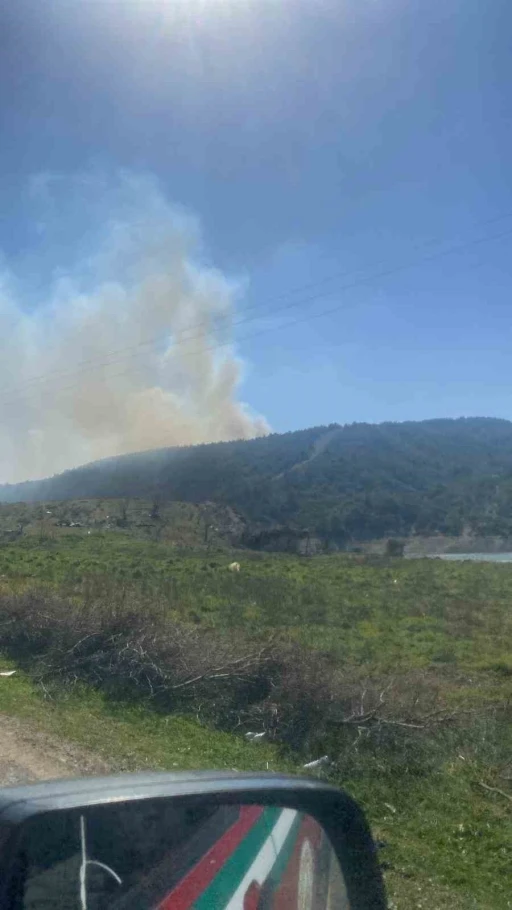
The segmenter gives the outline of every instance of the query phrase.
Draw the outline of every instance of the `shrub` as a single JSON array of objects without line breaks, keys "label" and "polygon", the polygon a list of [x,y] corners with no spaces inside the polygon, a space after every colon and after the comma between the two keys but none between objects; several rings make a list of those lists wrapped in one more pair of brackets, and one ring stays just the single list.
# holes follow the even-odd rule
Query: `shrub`
[{"label": "shrub", "polygon": [[405,543],[397,539],[391,538],[386,541],[386,551],[385,549],[386,556],[394,558],[397,557],[403,557],[405,549]]},{"label": "shrub", "polygon": [[110,599],[96,599],[94,584],[88,588],[86,602],[31,589],[20,595],[0,595],[0,647],[18,660],[49,695],[56,684],[72,685],[82,682],[102,689],[114,699],[144,700],[159,711],[190,711],[227,730],[246,729],[266,730],[268,737],[297,754],[316,757],[327,752],[346,775],[368,774],[414,776],[433,772],[452,754],[457,742],[475,742],[471,731],[479,729],[473,712],[470,716],[443,703],[442,681],[423,669],[396,677],[389,675],[364,676],[352,666],[340,666],[334,654],[313,651],[275,635],[249,637],[235,628],[225,632],[170,617],[166,601],[144,602],[130,588],[118,588]]},{"label": "shrub", "polygon": [[57,681],[73,684],[81,681],[102,688],[115,697],[149,699],[160,709],[173,710],[207,701],[206,714],[224,717],[255,699],[262,700],[269,692],[267,664],[272,661],[270,649],[263,647],[249,649],[246,642],[220,636],[210,629],[201,629],[164,618],[158,609],[142,611],[126,591],[110,604],[91,602],[84,606],[39,590],[33,590],[18,596],[13,595],[0,598],[0,646],[30,668],[31,675],[48,690]]}]

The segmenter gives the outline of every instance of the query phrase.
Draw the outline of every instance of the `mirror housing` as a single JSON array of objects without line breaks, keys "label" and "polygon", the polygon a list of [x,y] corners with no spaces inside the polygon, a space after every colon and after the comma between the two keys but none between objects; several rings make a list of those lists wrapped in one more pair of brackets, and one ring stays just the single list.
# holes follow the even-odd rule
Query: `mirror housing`
[{"label": "mirror housing", "polygon": [[[164,810],[202,812],[230,806],[272,807],[291,810],[311,817],[321,828],[330,842],[342,873],[351,910],[386,910],[386,899],[375,846],[363,812],[354,800],[341,790],[311,779],[273,774],[246,774],[213,771],[171,773],[159,772],[73,780],[59,780],[0,790],[0,906],[5,910],[20,910],[25,907],[19,885],[23,878],[23,865],[27,842],[37,829],[44,830],[44,824],[59,825],[67,816],[82,819],[103,809],[107,818],[109,809],[116,807],[147,807],[156,800]],[[77,907],[86,906],[79,902],[77,893]]]}]

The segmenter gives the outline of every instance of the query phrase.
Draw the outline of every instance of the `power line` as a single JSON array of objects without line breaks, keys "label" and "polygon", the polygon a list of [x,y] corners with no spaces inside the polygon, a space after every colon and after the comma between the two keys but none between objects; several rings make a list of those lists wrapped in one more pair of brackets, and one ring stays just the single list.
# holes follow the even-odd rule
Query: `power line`
[{"label": "power line", "polygon": [[[322,279],[304,284],[271,298],[275,301],[286,299],[291,295],[300,291],[304,291],[325,283],[337,280],[367,267],[365,264],[358,268],[347,270],[331,274]],[[480,219],[471,223],[470,228],[482,228],[512,218],[512,210],[486,219]],[[431,238],[417,245],[418,250],[443,242],[439,237]],[[58,280],[73,279],[75,276],[72,271],[61,271],[54,277],[54,281]],[[47,287],[48,282],[41,282],[32,288],[36,290]],[[0,318],[14,315],[11,311],[0,312]],[[23,313],[18,319],[29,318],[33,315],[33,311],[27,313]],[[131,224],[135,226],[140,224],[144,225],[146,222],[132,222]],[[378,264],[385,260],[377,260],[374,264]],[[247,308],[252,310],[252,306]],[[88,293],[84,291],[82,293]]]},{"label": "power line", "polygon": [[[458,244],[417,260],[376,272],[341,287],[338,291],[345,291],[360,286],[373,283],[376,279],[390,276],[406,270],[412,267],[430,262],[472,247],[494,241],[512,234],[512,227],[506,231]],[[12,389],[13,393],[18,394],[34,384],[49,382],[57,375],[72,376],[88,372],[91,364],[95,367],[103,367],[113,365],[140,356],[140,352],[127,356],[123,356],[115,360],[101,360],[94,359],[82,362],[85,366],[83,370],[58,371],[31,378],[25,385]],[[313,295],[292,302],[273,311],[271,315],[308,303],[330,296],[331,292]],[[340,304],[319,314],[307,315],[287,324],[292,325],[339,311],[345,304]],[[122,354],[126,351],[133,351],[142,347],[163,340],[161,335],[130,347],[111,352],[111,355]],[[187,356],[193,356],[209,351],[231,346],[232,341],[205,346],[201,350],[187,352]],[[243,336],[240,340],[257,337],[270,331],[279,331],[282,327],[273,327]],[[195,340],[198,336],[193,336],[176,343],[176,346]],[[253,321],[242,319],[234,323],[234,326]],[[11,403],[0,396],[0,403]],[[125,375],[126,371],[113,376]],[[73,388],[76,384],[64,388]],[[258,319],[259,315],[251,318]]]},{"label": "power line", "polygon": [[[170,336],[160,334],[134,345],[118,349],[107,353],[107,359],[92,358],[78,363],[85,369],[57,370],[31,377],[20,386],[14,386],[6,391],[16,393],[29,389],[35,384],[50,382],[57,376],[71,376],[86,372],[92,367],[98,367],[112,365],[139,355],[129,353],[161,342]],[[408,269],[488,242],[502,238],[512,233],[512,229],[503,232],[462,242],[424,257],[384,269],[358,279],[337,289],[338,293]],[[331,295],[332,290],[321,294],[308,295],[264,314],[273,316],[306,303],[310,303]],[[231,327],[245,324],[261,317],[259,313],[248,319],[244,317],[231,323]],[[175,347],[197,339],[202,336],[197,334],[186,338],[182,338],[175,342]],[[202,325],[208,326],[210,321],[205,321],[184,331],[192,331]],[[232,343],[216,344],[215,347],[225,347]],[[250,309],[260,309],[259,304],[254,304]],[[123,355],[118,360],[111,360],[118,354]],[[331,279],[324,279],[317,284],[322,284]],[[501,216],[498,220],[503,220],[506,216]],[[0,396],[0,404],[4,397]]]},{"label": "power line", "polygon": [[[507,231],[500,234],[462,242],[425,258],[386,269],[382,272],[378,272],[368,278],[364,277],[361,279],[337,289],[338,292],[366,283],[375,278],[383,277],[445,255],[449,255],[470,247],[497,239],[511,232]],[[277,297],[262,306],[272,307],[273,301],[285,299],[302,291],[332,283],[348,275],[361,272],[364,267],[332,274],[318,281],[302,285]],[[85,371],[73,369],[74,370],[55,370],[31,377],[20,386],[14,386],[7,390],[15,393],[31,387],[33,383],[50,382],[54,377],[75,375]],[[105,356],[109,358],[154,345],[167,339],[171,333],[157,335],[135,344],[108,352]],[[269,316],[329,296],[331,292],[303,297],[270,311]],[[246,319],[244,314],[253,310],[261,310],[260,302],[256,302],[245,309],[243,317],[231,323],[230,329],[260,318],[259,313]],[[115,364],[120,360],[105,360],[97,357],[79,361],[78,366],[88,367]],[[512,212],[508,212],[483,221],[474,223],[474,226],[485,226],[512,218]],[[187,328],[185,333],[210,326],[212,320],[205,320]],[[175,342],[175,346],[188,343],[201,337],[201,333],[183,338]],[[438,240],[432,239],[420,245],[420,249],[441,242]],[[227,343],[219,346],[225,347]],[[378,260],[379,263],[386,260]]]},{"label": "power line", "polygon": [[[425,264],[468,249],[512,235],[512,227],[508,230],[460,243],[425,257],[372,273],[339,288],[338,292],[373,283],[376,279],[388,277],[419,265]],[[344,302],[319,313],[306,314],[278,327],[274,326],[243,336],[237,340],[242,341],[294,326],[294,325],[331,315],[343,308]],[[331,295],[331,291],[323,294],[312,295],[273,311],[272,315]],[[186,352],[186,356],[196,356],[209,351],[217,350],[231,346],[232,341],[222,343],[216,343],[194,351]],[[112,365],[140,356],[141,352],[116,360],[88,361],[99,368]],[[26,385],[12,390],[18,397],[6,401],[5,398],[0,397],[0,405],[8,405],[18,402],[20,393],[26,390]],[[54,375],[60,375],[63,371],[36,377],[29,381],[37,384],[51,381]],[[57,390],[57,394],[80,386],[80,381]],[[154,339],[124,350],[129,350],[161,340],[161,335]],[[90,368],[86,366],[85,370],[69,371],[63,375],[79,375],[84,372],[89,372]],[[131,370],[125,370],[112,375],[108,378],[114,379],[127,374]],[[241,320],[236,324],[242,324],[252,320]],[[187,342],[195,339],[190,337]],[[122,353],[122,351],[112,353]]]}]

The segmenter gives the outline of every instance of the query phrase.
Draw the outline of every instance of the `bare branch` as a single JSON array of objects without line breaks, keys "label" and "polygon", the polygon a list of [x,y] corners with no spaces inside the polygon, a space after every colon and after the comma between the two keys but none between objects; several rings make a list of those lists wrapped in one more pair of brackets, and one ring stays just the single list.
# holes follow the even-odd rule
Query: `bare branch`
[{"label": "bare branch", "polygon": [[497,794],[503,797],[512,803],[512,795],[508,794],[504,791],[498,788],[490,786],[481,781],[475,782],[481,787],[487,791]]}]

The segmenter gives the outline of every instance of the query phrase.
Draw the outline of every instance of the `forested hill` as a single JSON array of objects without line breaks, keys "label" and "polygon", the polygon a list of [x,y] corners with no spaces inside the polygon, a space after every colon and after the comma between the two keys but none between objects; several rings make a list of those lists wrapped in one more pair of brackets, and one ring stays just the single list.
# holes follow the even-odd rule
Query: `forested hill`
[{"label": "forested hill", "polygon": [[304,528],[339,541],[440,532],[457,535],[464,530],[481,535],[512,535],[512,422],[489,418],[467,419],[320,427],[250,440],[145,452],[97,462],[39,482],[0,487],[0,501],[59,500],[110,497],[132,497],[199,502],[210,501],[232,505],[250,522]]}]

